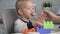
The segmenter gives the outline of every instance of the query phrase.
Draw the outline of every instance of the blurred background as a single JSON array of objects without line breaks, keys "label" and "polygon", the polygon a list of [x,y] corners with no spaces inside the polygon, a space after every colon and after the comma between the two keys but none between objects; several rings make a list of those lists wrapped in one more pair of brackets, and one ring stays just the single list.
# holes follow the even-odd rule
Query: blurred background
[{"label": "blurred background", "polygon": [[[48,2],[48,1],[52,3],[52,10],[55,14],[57,12],[60,7],[60,0],[33,0],[34,3],[37,4],[36,8],[37,14],[41,9],[42,11],[42,6],[43,2],[46,2],[44,1]],[[2,19],[2,13],[3,11],[2,10],[6,9],[10,9],[15,8],[15,4],[16,0],[0,0],[0,19]]]},{"label": "blurred background", "polygon": [[[60,0],[33,0],[34,3],[37,4],[36,9],[38,15],[39,12],[38,11],[42,10],[42,3],[46,1],[50,1],[51,2],[53,6],[52,7],[53,12],[56,13],[57,11],[60,7]],[[0,0],[0,19],[2,19],[2,14],[4,9],[10,9],[15,8],[15,4],[16,0]]]}]

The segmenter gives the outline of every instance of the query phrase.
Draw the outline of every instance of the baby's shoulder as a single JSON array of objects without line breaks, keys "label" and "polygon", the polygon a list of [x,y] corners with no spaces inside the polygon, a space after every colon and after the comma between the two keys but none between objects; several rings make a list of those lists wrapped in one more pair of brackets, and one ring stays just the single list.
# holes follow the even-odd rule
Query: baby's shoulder
[{"label": "baby's shoulder", "polygon": [[15,22],[15,24],[24,24],[24,23],[21,19],[17,19]]},{"label": "baby's shoulder", "polygon": [[15,24],[19,23],[17,24],[23,23],[20,19],[17,19],[15,22]]},{"label": "baby's shoulder", "polygon": [[22,22],[20,21],[22,20],[18,19],[14,22]]}]

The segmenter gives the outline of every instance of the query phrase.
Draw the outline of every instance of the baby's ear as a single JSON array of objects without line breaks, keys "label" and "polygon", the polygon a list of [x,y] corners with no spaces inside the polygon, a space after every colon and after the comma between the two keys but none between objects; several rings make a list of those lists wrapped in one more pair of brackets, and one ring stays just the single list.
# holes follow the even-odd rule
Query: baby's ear
[{"label": "baby's ear", "polygon": [[18,11],[19,16],[20,15],[24,14],[23,13],[23,12],[20,8]]}]

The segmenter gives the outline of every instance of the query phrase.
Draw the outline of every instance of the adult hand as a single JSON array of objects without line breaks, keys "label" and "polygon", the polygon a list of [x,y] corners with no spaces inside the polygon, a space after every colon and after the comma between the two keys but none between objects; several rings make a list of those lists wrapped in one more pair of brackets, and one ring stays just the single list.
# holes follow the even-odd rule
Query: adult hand
[{"label": "adult hand", "polygon": [[59,19],[58,20],[59,16],[58,16],[52,12],[47,10],[43,10],[41,13],[42,15],[46,15],[47,17],[46,16],[47,20],[51,20],[55,23],[60,21],[58,21]]}]

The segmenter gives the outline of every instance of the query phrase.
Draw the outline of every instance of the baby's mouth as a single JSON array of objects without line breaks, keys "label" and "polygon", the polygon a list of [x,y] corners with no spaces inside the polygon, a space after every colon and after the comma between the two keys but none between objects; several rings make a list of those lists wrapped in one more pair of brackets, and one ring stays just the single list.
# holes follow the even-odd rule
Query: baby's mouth
[{"label": "baby's mouth", "polygon": [[31,12],[31,16],[34,16],[33,12],[32,14]]},{"label": "baby's mouth", "polygon": [[33,13],[35,14],[31,13],[31,16],[35,16],[37,14]]}]

